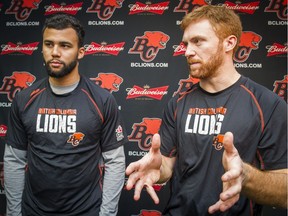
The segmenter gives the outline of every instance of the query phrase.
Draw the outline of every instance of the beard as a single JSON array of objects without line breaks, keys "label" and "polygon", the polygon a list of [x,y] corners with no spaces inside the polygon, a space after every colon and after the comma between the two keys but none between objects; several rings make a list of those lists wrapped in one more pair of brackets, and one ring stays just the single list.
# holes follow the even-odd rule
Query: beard
[{"label": "beard", "polygon": [[59,61],[63,64],[63,68],[59,71],[53,71],[53,70],[49,65],[52,60],[45,62],[45,64],[46,70],[49,76],[55,78],[60,78],[64,77],[72,72],[73,70],[76,66],[78,62],[77,58],[76,60],[75,58],[74,60],[67,65],[67,63],[66,65],[63,61]]},{"label": "beard", "polygon": [[[209,60],[205,63],[201,61],[196,61],[202,63],[201,67],[195,70],[190,69],[190,75],[194,78],[201,79],[205,79],[211,77],[212,77],[216,74],[218,69],[222,64],[224,59],[222,54],[223,48],[219,43],[216,53],[208,59]],[[189,64],[189,59],[188,62]],[[193,60],[192,61],[193,63]]]}]

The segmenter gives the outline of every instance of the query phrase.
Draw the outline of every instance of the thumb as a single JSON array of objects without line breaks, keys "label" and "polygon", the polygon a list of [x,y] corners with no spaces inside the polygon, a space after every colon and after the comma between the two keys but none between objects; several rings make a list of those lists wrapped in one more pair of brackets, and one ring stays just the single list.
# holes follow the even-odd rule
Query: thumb
[{"label": "thumb", "polygon": [[160,149],[161,144],[160,135],[157,133],[153,135],[151,147],[150,149],[151,153],[158,153]]},{"label": "thumb", "polygon": [[226,132],[224,136],[223,144],[225,149],[227,153],[233,153],[234,151],[234,146],[233,142],[234,138],[232,133],[230,132]]}]

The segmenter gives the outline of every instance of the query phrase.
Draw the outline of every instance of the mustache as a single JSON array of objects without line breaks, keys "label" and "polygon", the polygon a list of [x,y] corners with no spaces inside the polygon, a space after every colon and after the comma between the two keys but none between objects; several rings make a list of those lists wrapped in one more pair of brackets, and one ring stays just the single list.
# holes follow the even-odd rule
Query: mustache
[{"label": "mustache", "polygon": [[187,63],[190,64],[196,63],[200,63],[203,61],[199,60],[191,59],[187,59]]}]

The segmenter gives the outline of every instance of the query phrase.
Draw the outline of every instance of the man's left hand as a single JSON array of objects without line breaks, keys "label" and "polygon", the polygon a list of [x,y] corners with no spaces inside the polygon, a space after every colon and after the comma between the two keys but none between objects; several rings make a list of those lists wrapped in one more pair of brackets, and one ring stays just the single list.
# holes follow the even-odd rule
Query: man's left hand
[{"label": "man's left hand", "polygon": [[220,196],[220,200],[213,205],[209,207],[208,212],[211,214],[217,211],[223,212],[227,210],[233,206],[239,199],[242,188],[242,183],[244,179],[243,174],[243,162],[239,155],[239,154],[233,143],[233,134],[230,132],[225,133],[223,143],[224,147],[224,151],[222,159],[222,163],[225,170],[225,172],[221,179],[223,183],[223,190]]}]

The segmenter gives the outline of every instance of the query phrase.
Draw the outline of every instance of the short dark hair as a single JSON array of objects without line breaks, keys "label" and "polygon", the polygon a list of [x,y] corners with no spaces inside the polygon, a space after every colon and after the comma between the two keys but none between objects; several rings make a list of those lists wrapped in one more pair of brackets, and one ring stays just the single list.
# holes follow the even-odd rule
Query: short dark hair
[{"label": "short dark hair", "polygon": [[57,14],[48,18],[47,18],[45,22],[42,30],[42,34],[43,34],[46,28],[51,28],[59,30],[70,28],[74,29],[78,37],[78,46],[81,47],[85,44],[84,43],[85,32],[83,27],[79,20],[73,16],[65,14]]}]

